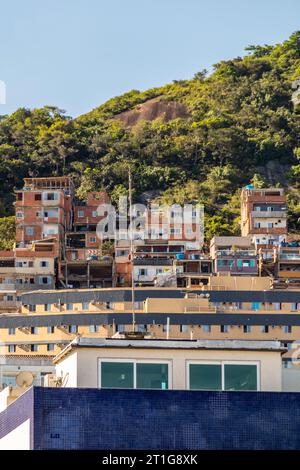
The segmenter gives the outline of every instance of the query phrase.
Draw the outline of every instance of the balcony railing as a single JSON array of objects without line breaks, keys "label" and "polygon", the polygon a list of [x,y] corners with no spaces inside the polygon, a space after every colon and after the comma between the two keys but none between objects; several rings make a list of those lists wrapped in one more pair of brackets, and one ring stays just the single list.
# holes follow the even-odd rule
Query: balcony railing
[{"label": "balcony railing", "polygon": [[287,216],[287,212],[286,210],[278,211],[271,211],[265,210],[267,211],[252,211],[251,213],[252,217],[257,218],[286,218]]},{"label": "balcony railing", "polygon": [[296,260],[294,261],[299,260],[300,262],[300,253],[298,254],[290,254],[282,253],[279,255],[279,259],[282,260]]},{"label": "balcony railing", "polygon": [[252,257],[256,256],[256,254],[255,250],[217,250],[217,256],[220,257],[227,256],[242,257],[240,258],[248,257]]}]

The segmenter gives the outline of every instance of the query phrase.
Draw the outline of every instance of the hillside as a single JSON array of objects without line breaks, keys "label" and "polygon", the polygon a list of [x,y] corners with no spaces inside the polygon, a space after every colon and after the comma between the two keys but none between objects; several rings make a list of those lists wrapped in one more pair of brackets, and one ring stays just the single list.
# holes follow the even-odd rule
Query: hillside
[{"label": "hillside", "polygon": [[206,235],[238,233],[239,193],[241,186],[252,180],[256,186],[282,184],[286,186],[290,202],[290,231],[299,230],[300,210],[300,137],[299,107],[295,109],[291,103],[293,81],[300,78],[300,32],[296,32],[285,42],[272,46],[251,46],[247,48],[245,56],[219,62],[209,76],[205,71],[198,72],[191,80],[178,80],[166,85],[142,92],[134,90],[112,99],[90,112],[76,119],[69,118],[59,108],[47,106],[41,109],[20,109],[11,115],[0,117],[0,173],[2,184],[0,190],[0,217],[13,214],[13,189],[22,187],[22,178],[26,176],[69,175],[74,177],[79,198],[88,190],[107,189],[114,201],[126,191],[127,181],[126,165],[130,163],[134,170],[135,199],[139,200],[143,192],[153,191],[165,202],[181,202],[195,200],[205,203],[206,213]]}]

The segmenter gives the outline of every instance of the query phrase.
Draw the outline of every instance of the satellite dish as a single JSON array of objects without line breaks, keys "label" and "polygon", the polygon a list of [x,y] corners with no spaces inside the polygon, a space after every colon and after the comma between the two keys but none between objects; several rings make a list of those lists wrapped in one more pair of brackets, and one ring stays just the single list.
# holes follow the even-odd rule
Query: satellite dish
[{"label": "satellite dish", "polygon": [[17,385],[20,387],[26,388],[31,386],[33,382],[34,379],[33,374],[27,371],[22,371],[17,375],[16,380]]}]

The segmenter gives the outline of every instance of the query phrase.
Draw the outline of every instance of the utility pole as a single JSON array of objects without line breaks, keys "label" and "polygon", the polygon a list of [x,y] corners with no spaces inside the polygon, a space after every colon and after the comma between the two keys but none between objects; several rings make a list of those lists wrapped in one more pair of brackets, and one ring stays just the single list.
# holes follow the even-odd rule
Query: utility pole
[{"label": "utility pole", "polygon": [[133,334],[135,331],[135,297],[134,274],[134,262],[133,264],[134,256],[134,246],[133,239],[132,216],[132,179],[131,168],[129,165],[128,175],[129,201],[129,220],[130,228],[129,232],[130,240],[130,248],[131,270],[131,292],[132,314],[132,322]]}]

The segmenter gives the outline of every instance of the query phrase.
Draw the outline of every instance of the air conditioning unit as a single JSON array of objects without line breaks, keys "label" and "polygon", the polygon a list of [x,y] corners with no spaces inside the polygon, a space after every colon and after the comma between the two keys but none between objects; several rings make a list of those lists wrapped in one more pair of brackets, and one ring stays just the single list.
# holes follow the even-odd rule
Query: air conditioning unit
[{"label": "air conditioning unit", "polygon": [[57,378],[55,374],[51,374],[51,373],[44,376],[44,387],[57,387]]}]

